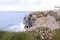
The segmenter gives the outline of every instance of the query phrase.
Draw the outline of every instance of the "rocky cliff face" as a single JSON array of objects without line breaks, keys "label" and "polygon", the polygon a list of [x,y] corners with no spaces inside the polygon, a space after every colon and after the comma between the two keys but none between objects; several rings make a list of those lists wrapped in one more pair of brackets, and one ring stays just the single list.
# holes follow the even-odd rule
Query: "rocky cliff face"
[{"label": "rocky cliff face", "polygon": [[24,21],[23,19],[25,25],[25,29],[29,30],[30,31],[35,30],[37,28],[42,27],[46,27],[52,30],[53,30],[59,27],[59,25],[56,21],[55,17],[57,13],[58,12],[50,11],[45,11],[39,12],[40,11],[36,12],[32,12],[24,17]]}]

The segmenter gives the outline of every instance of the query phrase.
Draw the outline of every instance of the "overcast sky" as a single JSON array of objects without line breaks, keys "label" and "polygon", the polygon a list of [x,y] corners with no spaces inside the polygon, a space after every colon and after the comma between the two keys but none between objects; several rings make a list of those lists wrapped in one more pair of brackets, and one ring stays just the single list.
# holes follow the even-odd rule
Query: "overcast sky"
[{"label": "overcast sky", "polygon": [[58,0],[0,0],[0,11],[30,11],[43,10],[54,9],[54,6],[59,5],[60,5],[60,1]]}]

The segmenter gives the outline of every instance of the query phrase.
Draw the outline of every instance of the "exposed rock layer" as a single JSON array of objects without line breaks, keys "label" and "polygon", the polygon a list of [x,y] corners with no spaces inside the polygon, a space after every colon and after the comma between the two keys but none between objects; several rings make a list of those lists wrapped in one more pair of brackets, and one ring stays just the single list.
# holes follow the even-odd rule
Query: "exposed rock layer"
[{"label": "exposed rock layer", "polygon": [[59,27],[58,23],[56,21],[55,17],[57,13],[58,12],[50,11],[45,11],[41,12],[37,11],[39,12],[31,12],[28,16],[27,14],[24,18],[25,29],[29,30],[30,31],[34,30],[39,27],[42,27],[40,26],[51,28],[49,29],[53,30]]}]

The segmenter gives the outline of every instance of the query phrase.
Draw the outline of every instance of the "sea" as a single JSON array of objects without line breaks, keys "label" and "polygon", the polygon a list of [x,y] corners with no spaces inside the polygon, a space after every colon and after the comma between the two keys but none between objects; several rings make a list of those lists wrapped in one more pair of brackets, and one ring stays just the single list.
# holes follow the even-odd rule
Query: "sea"
[{"label": "sea", "polygon": [[25,31],[24,27],[23,20],[26,14],[27,16],[28,12],[24,11],[8,11],[6,12],[0,12],[0,30],[3,31],[12,31],[16,32]]}]

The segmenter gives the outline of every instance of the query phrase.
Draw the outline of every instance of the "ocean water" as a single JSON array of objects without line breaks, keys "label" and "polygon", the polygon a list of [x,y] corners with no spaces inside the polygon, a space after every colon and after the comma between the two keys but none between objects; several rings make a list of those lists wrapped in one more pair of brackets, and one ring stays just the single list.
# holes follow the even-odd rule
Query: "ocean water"
[{"label": "ocean water", "polygon": [[22,11],[20,12],[0,12],[0,30],[7,31],[24,31],[25,29],[24,30],[23,20],[24,16],[28,13],[23,11]]}]

